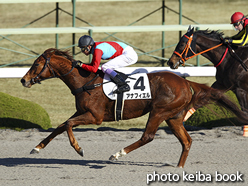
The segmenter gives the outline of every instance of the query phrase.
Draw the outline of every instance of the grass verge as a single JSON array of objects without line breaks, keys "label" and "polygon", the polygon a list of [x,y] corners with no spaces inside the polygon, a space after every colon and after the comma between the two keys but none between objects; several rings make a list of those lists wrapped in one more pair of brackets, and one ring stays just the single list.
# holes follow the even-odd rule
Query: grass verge
[{"label": "grass verge", "polygon": [[48,114],[42,107],[35,103],[15,97],[9,95],[4,93],[0,92],[0,128],[3,129],[8,128],[17,130],[21,130],[31,128],[38,128],[47,129],[52,127],[51,124],[50,119]]}]

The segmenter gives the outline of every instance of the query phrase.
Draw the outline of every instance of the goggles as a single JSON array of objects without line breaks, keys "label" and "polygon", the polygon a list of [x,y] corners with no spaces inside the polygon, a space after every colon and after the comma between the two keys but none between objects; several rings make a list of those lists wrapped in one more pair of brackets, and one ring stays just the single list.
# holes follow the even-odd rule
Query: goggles
[{"label": "goggles", "polygon": [[234,27],[239,26],[241,23],[241,21],[237,21],[239,22],[233,23],[233,25]]},{"label": "goggles", "polygon": [[81,49],[82,53],[83,52],[87,49],[88,46],[83,46]]}]

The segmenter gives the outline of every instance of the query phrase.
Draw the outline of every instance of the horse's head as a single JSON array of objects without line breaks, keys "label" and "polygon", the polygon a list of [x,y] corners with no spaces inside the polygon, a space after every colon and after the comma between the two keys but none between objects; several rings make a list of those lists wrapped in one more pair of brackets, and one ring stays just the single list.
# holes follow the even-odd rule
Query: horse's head
[{"label": "horse's head", "polygon": [[58,74],[57,67],[58,66],[55,61],[58,61],[56,57],[56,55],[59,51],[60,57],[64,54],[67,54],[69,57],[71,59],[67,52],[62,52],[56,49],[51,48],[49,49],[48,49],[35,60],[32,66],[26,74],[21,80],[22,85],[25,87],[29,88],[34,84],[39,83],[43,80],[47,79],[54,78],[67,75],[68,74],[72,71],[73,68],[70,64],[71,71],[65,74]]},{"label": "horse's head", "polygon": [[187,33],[182,36],[173,53],[167,63],[170,68],[175,69],[177,69],[180,64],[184,65],[185,61],[194,57],[198,55],[202,55],[208,59],[214,64],[218,63],[226,48],[225,44],[220,50],[214,50],[217,48],[223,45],[222,39],[223,33],[218,31],[203,30],[199,30],[195,32],[194,33],[194,28],[189,27]]},{"label": "horse's head", "polygon": [[191,30],[191,26],[190,25],[186,33],[182,36],[173,53],[169,60],[167,61],[167,65],[171,67],[169,68],[176,69],[182,64],[184,65],[185,62],[188,58],[188,52],[191,53],[190,55],[192,55],[192,52],[194,51],[189,50],[191,46],[190,47],[193,38],[194,26]]}]

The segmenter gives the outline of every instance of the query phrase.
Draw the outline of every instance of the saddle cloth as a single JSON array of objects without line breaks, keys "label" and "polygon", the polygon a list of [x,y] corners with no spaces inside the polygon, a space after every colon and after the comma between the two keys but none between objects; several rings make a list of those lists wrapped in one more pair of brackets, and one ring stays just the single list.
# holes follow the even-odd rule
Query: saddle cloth
[{"label": "saddle cloth", "polygon": [[[123,100],[138,99],[151,99],[150,83],[149,82],[147,75],[147,71],[143,68],[134,68],[136,69],[130,68],[123,68],[119,69],[115,69],[119,72],[123,73],[129,77],[126,80],[126,81],[130,87],[130,91],[126,92],[123,93]],[[105,94],[108,98],[112,100],[116,100],[117,98],[117,94],[113,94],[113,91],[117,89],[117,85],[113,82],[111,80],[108,74],[104,74],[103,86],[103,90]]]}]

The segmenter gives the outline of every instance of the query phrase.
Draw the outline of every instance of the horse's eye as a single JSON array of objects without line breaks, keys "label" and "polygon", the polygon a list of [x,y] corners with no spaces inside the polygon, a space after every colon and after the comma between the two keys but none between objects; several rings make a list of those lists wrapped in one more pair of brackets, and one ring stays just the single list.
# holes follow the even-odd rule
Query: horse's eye
[{"label": "horse's eye", "polygon": [[36,67],[37,67],[41,64],[36,63],[35,66]]}]

